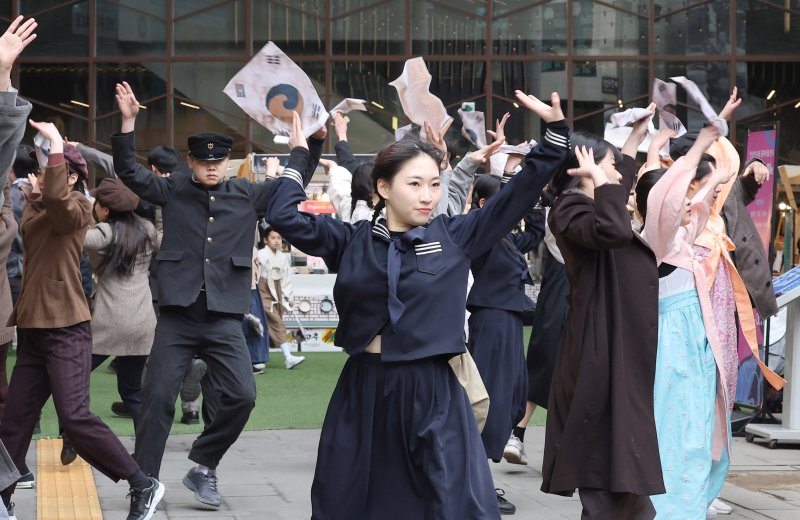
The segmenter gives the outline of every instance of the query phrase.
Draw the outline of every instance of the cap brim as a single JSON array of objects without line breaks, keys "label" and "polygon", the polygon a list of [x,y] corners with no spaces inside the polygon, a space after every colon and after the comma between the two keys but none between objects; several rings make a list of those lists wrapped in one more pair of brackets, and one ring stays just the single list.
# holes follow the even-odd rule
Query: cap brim
[{"label": "cap brim", "polygon": [[190,153],[189,155],[192,159],[196,160],[205,161],[212,161],[224,159],[229,157],[231,153],[219,154],[207,154],[201,157]]}]

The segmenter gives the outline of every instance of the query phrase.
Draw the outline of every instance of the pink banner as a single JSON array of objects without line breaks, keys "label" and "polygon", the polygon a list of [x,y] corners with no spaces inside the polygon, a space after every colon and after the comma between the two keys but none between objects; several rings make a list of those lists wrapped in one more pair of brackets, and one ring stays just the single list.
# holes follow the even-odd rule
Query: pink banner
[{"label": "pink banner", "polygon": [[758,232],[769,258],[769,245],[771,237],[771,222],[773,207],[775,179],[775,166],[777,151],[777,132],[776,128],[767,129],[748,132],[746,148],[746,161],[756,158],[765,163],[770,172],[769,178],[760,188],[753,202],[747,206],[749,212]]}]

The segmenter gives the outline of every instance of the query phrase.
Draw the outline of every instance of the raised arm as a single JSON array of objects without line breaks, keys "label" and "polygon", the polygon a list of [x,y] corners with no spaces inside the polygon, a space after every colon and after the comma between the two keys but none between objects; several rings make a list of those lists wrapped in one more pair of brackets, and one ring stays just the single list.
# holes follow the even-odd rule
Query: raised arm
[{"label": "raised arm", "polygon": [[475,173],[480,165],[488,163],[492,155],[494,155],[505,142],[504,127],[510,115],[506,113],[501,120],[497,121],[496,132],[491,132],[495,137],[494,141],[481,149],[466,154],[453,170],[448,183],[446,210],[448,217],[462,214],[466,205],[468,192],[474,180]]},{"label": "raised arm", "polygon": [[78,150],[88,163],[104,171],[107,176],[114,178],[118,177],[114,170],[114,165],[113,156],[94,148],[81,143],[75,142],[74,144]]},{"label": "raised arm", "polygon": [[[693,179],[704,152],[719,136],[719,130],[714,126],[707,126],[699,134],[693,146],[685,156],[678,159],[654,185],[647,197],[647,212],[644,230],[648,243],[659,261],[669,255],[674,249],[681,223],[681,215],[689,186]],[[703,213],[707,216],[708,208],[703,206],[707,201],[709,182],[693,199],[691,208],[695,227],[701,223]],[[692,244],[696,236],[692,238],[690,233],[683,238]]]},{"label": "raised arm", "polygon": [[338,165],[353,173],[360,163],[355,157],[348,142],[347,133],[349,122],[349,117],[345,116],[341,112],[337,111],[333,117],[333,121],[334,129],[338,139],[335,149],[337,161]]},{"label": "raised arm", "polygon": [[52,123],[31,121],[31,126],[38,131],[46,138],[50,140],[51,146],[46,169],[44,175],[44,185],[41,192],[42,202],[46,210],[46,214],[55,232],[59,234],[69,234],[89,225],[91,220],[90,202],[83,197],[72,197],[68,182],[68,171],[63,152],[63,140],[58,130]]},{"label": "raised arm", "polygon": [[534,207],[528,211],[524,218],[525,225],[524,230],[514,233],[512,241],[517,249],[524,254],[529,252],[537,248],[544,238],[545,232],[545,216],[546,212],[544,208]]},{"label": "raised arm", "polygon": [[[599,250],[620,248],[629,245],[633,235],[626,204],[629,191],[624,185],[611,183],[603,170],[595,161],[592,148],[574,148],[579,167],[568,170],[568,174],[590,179],[594,186],[594,198],[581,194],[566,195],[556,203],[549,217],[550,227],[556,235],[585,248]],[[623,164],[633,160],[628,156],[623,156]]]},{"label": "raised arm", "polygon": [[[23,21],[23,16],[18,16],[0,38],[0,186],[5,186],[7,181],[9,172],[14,160],[17,147],[21,141],[24,134],[26,120],[31,111],[32,107],[28,101],[18,97],[17,92],[11,84],[10,72],[15,61],[24,48],[37,37],[34,31],[38,25],[33,18]],[[0,194],[0,204],[4,195]]]},{"label": "raised arm", "polygon": [[309,155],[306,141],[303,135],[299,116],[295,113],[292,135],[290,139],[291,153],[286,167],[282,175],[273,182],[274,190],[266,205],[266,219],[275,230],[294,246],[309,255],[322,257],[331,272],[336,272],[343,252],[352,235],[354,227],[349,224],[338,221],[324,215],[315,215],[303,213],[298,210],[298,204],[307,198],[301,173],[306,168]]},{"label": "raised arm", "polygon": [[526,157],[524,168],[502,189],[487,201],[483,207],[466,215],[448,218],[448,230],[455,243],[471,258],[476,258],[487,251],[509,233],[539,198],[544,187],[567,157],[569,146],[569,131],[560,108],[560,100],[557,93],[551,94],[551,104],[548,105],[532,96],[528,96],[517,90],[517,98],[520,103],[538,114],[547,125],[546,132],[541,144],[534,147]]},{"label": "raised arm", "polygon": [[113,169],[124,184],[141,198],[156,205],[165,205],[169,199],[173,184],[173,177],[162,177],[154,174],[136,161],[135,133],[134,133],[136,117],[139,111],[139,104],[128,82],[116,85],[116,100],[122,115],[121,133],[111,135],[112,151],[114,162]]},{"label": "raised arm", "polygon": [[113,233],[110,225],[106,223],[100,223],[89,228],[84,238],[84,249],[89,251],[96,252],[108,247],[111,243]]}]

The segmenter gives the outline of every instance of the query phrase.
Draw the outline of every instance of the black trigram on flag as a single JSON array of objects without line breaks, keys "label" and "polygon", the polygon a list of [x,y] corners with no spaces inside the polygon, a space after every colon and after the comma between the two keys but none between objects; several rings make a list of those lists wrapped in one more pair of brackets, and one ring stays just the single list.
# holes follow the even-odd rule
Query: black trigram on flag
[{"label": "black trigram on flag", "polygon": [[280,65],[281,61],[281,56],[277,55],[267,55],[266,58],[267,64],[274,65]]},{"label": "black trigram on flag", "polygon": [[236,95],[238,98],[242,98],[246,97],[244,84],[238,83],[235,84]]},{"label": "black trigram on flag", "polygon": [[314,103],[312,106],[312,110],[313,118],[316,119],[319,117],[320,112],[321,108],[318,104]]}]

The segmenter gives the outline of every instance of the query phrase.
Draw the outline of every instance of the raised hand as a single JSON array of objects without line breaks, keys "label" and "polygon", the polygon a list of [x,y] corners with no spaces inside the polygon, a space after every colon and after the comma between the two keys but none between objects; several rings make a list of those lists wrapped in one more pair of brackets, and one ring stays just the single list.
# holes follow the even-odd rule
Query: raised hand
[{"label": "raised hand", "polygon": [[553,92],[550,97],[550,105],[540,100],[532,95],[528,95],[519,90],[515,90],[515,94],[519,103],[535,113],[543,120],[547,123],[559,121],[564,119],[564,115],[561,109],[560,98],[557,92]]},{"label": "raised hand", "polygon": [[575,147],[575,154],[579,164],[578,168],[571,168],[567,170],[567,174],[573,176],[588,178],[595,180],[595,185],[599,185],[597,180],[607,180],[605,173],[600,166],[596,164],[593,153],[593,148],[581,147]]},{"label": "raised hand", "polygon": [[63,139],[55,125],[50,122],[36,122],[32,120],[29,120],[29,124],[43,136],[50,141],[50,154],[59,153],[63,153]]},{"label": "raised hand", "polygon": [[122,133],[128,133],[134,130],[135,120],[138,114],[140,107],[139,103],[128,82],[116,83],[115,93],[115,97],[122,116]]},{"label": "raised hand", "polygon": [[509,113],[505,113],[501,120],[496,120],[496,132],[487,132],[494,137],[493,142],[478,150],[468,153],[471,159],[481,164],[486,164],[490,157],[496,153],[505,142],[504,126],[511,115]]},{"label": "raised hand", "polygon": [[279,176],[279,172],[280,160],[276,157],[272,156],[264,159],[265,166],[266,172],[266,176],[271,177],[275,177]]},{"label": "raised hand", "polygon": [[319,163],[320,167],[321,165],[325,171],[326,174],[329,174],[332,168],[337,166],[336,162],[328,159],[320,158]]},{"label": "raised hand", "polygon": [[725,106],[719,114],[719,117],[729,122],[735,111],[740,105],[742,103],[742,99],[738,97],[738,87],[734,86],[730,97],[728,101]]},{"label": "raised hand", "polygon": [[324,141],[327,137],[328,131],[326,124],[322,126],[313,134],[312,135],[313,138]]},{"label": "raised hand", "polygon": [[297,111],[293,112],[292,130],[288,144],[290,149],[293,149],[297,147],[308,149],[308,145],[305,137],[303,133],[301,118]]},{"label": "raised hand", "polygon": [[343,115],[340,111],[336,111],[332,119],[333,124],[335,132],[339,141],[347,141],[347,133],[348,125],[350,121],[348,116]]},{"label": "raised hand", "polygon": [[656,105],[653,101],[646,109],[650,112],[650,116],[639,120],[634,123],[632,131],[626,140],[621,151],[623,155],[635,158],[639,147],[647,136],[649,124],[655,114],[656,109]]},{"label": "raised hand", "polygon": [[40,191],[38,183],[38,178],[36,175],[28,173],[28,180],[31,187],[31,194],[36,194],[40,193]]},{"label": "raised hand", "polygon": [[755,181],[760,185],[769,179],[770,173],[769,168],[763,163],[759,161],[752,161],[746,168],[742,175],[744,177],[751,175],[753,176]]},{"label": "raised hand", "polygon": [[647,166],[654,166],[660,163],[660,152],[669,141],[671,139],[677,134],[672,128],[661,128],[652,139],[647,154]]},{"label": "raised hand", "polygon": [[700,131],[694,143],[685,157],[687,161],[695,166],[699,164],[703,154],[721,135],[720,129],[717,126],[709,124]]},{"label": "raised hand", "polygon": [[15,61],[24,48],[38,36],[33,32],[37,26],[37,22],[32,17],[22,23],[23,18],[20,14],[11,24],[4,34],[0,38],[0,70],[10,71]]}]

